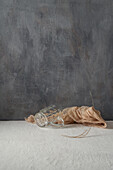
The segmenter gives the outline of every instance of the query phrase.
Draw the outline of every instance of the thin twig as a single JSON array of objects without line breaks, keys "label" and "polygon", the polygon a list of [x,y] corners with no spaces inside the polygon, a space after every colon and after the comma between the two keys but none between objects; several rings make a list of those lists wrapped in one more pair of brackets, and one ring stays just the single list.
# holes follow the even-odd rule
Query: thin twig
[{"label": "thin twig", "polygon": [[92,104],[92,106],[94,106],[94,102],[91,90],[89,93],[90,93]]},{"label": "thin twig", "polygon": [[87,129],[89,130],[86,130],[81,134],[77,136],[73,136],[63,135],[62,136],[70,138],[82,138],[86,136],[89,132],[91,128]]}]

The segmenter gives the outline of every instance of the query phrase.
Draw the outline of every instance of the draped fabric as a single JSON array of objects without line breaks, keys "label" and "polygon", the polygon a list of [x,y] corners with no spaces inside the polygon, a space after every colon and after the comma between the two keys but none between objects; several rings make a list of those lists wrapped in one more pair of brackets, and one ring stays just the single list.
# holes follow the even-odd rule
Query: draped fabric
[{"label": "draped fabric", "polygon": [[[75,106],[76,107],[71,107],[63,109],[62,111],[57,113],[56,116],[59,116],[63,118],[65,126],[67,124],[72,124],[77,123],[82,124],[88,126],[92,126],[102,128],[106,128],[107,126],[107,125],[105,121],[101,116],[100,112],[97,110],[92,106],[93,107],[83,106],[79,107]],[[25,119],[28,122],[35,123],[35,120],[33,115],[30,115],[29,117]],[[54,115],[53,115],[52,114],[51,118],[52,120],[52,115],[53,116],[53,119],[54,117]],[[60,123],[60,121],[55,122],[58,123]]]}]

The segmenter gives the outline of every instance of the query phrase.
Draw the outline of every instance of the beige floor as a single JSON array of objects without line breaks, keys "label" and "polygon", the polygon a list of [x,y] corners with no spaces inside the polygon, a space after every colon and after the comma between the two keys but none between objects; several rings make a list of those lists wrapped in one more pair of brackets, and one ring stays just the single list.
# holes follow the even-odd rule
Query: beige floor
[{"label": "beige floor", "polygon": [[72,127],[67,127],[58,129],[49,127],[50,128],[40,128],[36,125],[31,124],[24,121],[0,121],[0,170],[113,170],[113,122],[108,122],[108,128],[106,129],[92,128],[88,135],[84,138],[76,139],[63,137],[62,134],[73,135],[77,135],[83,132],[84,130],[90,128],[83,126],[79,125],[75,125]]}]

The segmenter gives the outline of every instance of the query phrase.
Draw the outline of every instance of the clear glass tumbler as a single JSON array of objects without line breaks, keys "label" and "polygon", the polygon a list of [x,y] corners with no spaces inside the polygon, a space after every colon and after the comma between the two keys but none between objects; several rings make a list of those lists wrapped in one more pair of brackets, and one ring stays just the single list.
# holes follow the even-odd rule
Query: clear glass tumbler
[{"label": "clear glass tumbler", "polygon": [[51,125],[56,127],[60,127],[64,126],[64,121],[59,115],[61,114],[59,114],[61,111],[62,110],[58,108],[54,105],[47,107],[41,110],[37,113],[35,115],[35,120],[37,125],[41,127],[48,126],[46,125]]}]

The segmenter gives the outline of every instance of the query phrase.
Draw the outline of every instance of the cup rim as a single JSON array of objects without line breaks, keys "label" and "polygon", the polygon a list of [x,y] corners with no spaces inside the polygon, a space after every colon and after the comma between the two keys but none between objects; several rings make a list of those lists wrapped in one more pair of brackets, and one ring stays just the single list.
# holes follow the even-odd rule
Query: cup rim
[{"label": "cup rim", "polygon": [[[39,112],[35,114],[35,120],[37,125],[41,127],[43,127],[47,125],[48,125],[48,120],[45,114],[41,112]],[[41,124],[37,122],[37,117],[38,115],[42,115],[45,119],[45,121],[44,125],[41,125]]]}]

